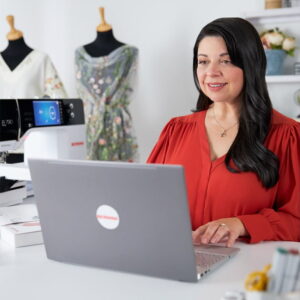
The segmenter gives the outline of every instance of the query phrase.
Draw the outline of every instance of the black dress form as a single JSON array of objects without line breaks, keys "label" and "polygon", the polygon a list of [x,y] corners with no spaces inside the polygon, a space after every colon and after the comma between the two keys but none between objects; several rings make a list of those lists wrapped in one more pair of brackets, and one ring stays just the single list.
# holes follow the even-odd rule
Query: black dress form
[{"label": "black dress form", "polygon": [[124,45],[125,44],[115,39],[112,29],[108,31],[104,31],[102,32],[98,31],[96,39],[91,43],[84,46],[85,49],[90,56],[94,57],[98,57],[105,56],[109,54],[116,49]]},{"label": "black dress form", "polygon": [[16,40],[9,40],[9,42],[8,46],[1,54],[4,60],[10,69],[13,71],[24,59],[33,49],[28,46],[25,42],[23,37],[20,38]]}]

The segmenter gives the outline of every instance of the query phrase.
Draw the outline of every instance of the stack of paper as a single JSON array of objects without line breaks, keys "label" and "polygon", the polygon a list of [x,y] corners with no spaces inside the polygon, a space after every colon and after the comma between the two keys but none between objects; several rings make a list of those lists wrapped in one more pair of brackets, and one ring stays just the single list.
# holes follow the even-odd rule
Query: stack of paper
[{"label": "stack of paper", "polygon": [[19,205],[7,207],[0,207],[0,226],[15,223],[29,222],[33,221],[37,221],[39,220],[37,208],[35,204],[34,203],[30,203],[27,199],[25,203]]},{"label": "stack of paper", "polygon": [[2,240],[7,243],[14,247],[20,247],[32,245],[41,244],[43,243],[43,239],[40,224],[39,222],[26,222],[24,223],[12,224],[6,225],[1,227],[1,240]]},{"label": "stack of paper", "polygon": [[2,240],[11,245],[15,247],[19,247],[43,243],[41,228],[39,222],[38,214],[37,209],[35,204],[30,202],[31,201],[26,200],[24,204],[14,206],[6,207],[0,207],[0,236]]}]

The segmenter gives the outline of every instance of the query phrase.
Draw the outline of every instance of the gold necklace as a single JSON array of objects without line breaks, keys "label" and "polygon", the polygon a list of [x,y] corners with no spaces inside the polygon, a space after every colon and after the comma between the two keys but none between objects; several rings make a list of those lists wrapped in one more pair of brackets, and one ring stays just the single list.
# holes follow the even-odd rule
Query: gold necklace
[{"label": "gold necklace", "polygon": [[228,128],[224,128],[219,122],[216,117],[214,109],[214,107],[212,107],[213,115],[214,118],[216,122],[223,130],[224,131],[220,133],[220,137],[226,137],[227,133],[227,131],[228,131],[234,127],[239,123],[237,122]]}]

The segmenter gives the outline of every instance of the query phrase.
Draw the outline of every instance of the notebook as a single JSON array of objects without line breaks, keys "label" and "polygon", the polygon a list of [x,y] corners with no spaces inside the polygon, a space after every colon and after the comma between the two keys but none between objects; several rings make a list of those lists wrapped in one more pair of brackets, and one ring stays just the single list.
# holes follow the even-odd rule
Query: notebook
[{"label": "notebook", "polygon": [[214,246],[193,246],[191,228],[185,184],[184,170],[182,166],[115,162],[30,159],[29,164],[33,187],[37,204],[46,252],[49,259],[67,263],[79,264],[108,269],[188,282],[195,282],[235,254],[239,249]]}]

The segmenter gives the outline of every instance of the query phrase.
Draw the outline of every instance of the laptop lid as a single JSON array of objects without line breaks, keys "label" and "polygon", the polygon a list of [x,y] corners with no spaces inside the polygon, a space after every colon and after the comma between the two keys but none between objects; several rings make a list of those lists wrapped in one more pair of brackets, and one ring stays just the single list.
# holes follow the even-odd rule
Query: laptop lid
[{"label": "laptop lid", "polygon": [[39,213],[45,246],[48,258],[58,261],[85,265],[184,281],[197,281],[196,266],[191,234],[191,227],[186,192],[183,167],[178,166],[113,162],[55,160],[29,159],[29,164],[35,196]]}]

